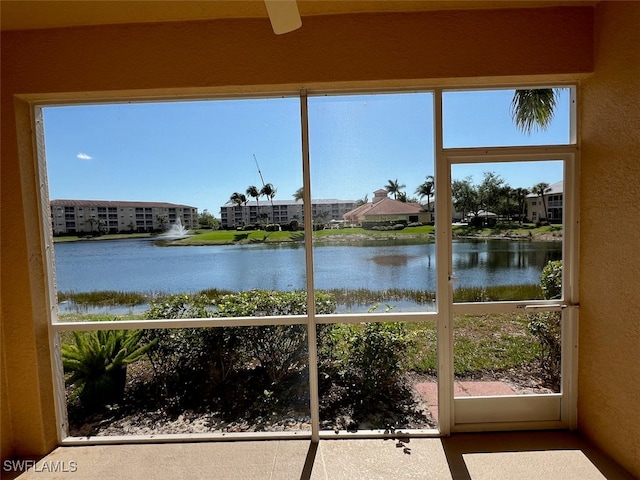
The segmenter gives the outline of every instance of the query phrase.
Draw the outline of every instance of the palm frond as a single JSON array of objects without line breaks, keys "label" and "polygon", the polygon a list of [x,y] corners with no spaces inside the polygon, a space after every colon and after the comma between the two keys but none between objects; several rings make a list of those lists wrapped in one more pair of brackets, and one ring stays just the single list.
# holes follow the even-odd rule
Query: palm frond
[{"label": "palm frond", "polygon": [[557,92],[553,89],[524,89],[520,90],[516,90],[511,103],[511,112],[512,118],[517,129],[526,134],[530,134],[535,130],[545,130],[550,124],[553,118],[555,108],[557,104]]}]

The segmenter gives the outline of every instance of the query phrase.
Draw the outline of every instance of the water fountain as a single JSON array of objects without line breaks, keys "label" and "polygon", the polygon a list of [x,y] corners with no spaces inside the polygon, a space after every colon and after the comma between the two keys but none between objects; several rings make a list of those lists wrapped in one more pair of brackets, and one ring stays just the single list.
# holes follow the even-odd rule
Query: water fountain
[{"label": "water fountain", "polygon": [[166,232],[160,235],[166,238],[182,238],[188,236],[188,230],[182,225],[180,217],[177,217],[175,221]]}]

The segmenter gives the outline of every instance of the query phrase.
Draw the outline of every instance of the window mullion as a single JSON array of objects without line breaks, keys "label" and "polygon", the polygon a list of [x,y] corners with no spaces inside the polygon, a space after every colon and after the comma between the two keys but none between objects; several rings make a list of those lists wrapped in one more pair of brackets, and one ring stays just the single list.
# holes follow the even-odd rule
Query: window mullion
[{"label": "window mullion", "polygon": [[312,434],[312,441],[319,442],[319,393],[317,359],[317,344],[315,308],[315,294],[313,260],[313,232],[309,151],[309,133],[307,92],[305,88],[300,90],[302,152],[303,188],[304,236],[306,268],[307,310],[308,318],[307,329],[309,364],[310,410]]},{"label": "window mullion", "polygon": [[443,147],[442,90],[437,88],[434,92],[435,160],[435,202],[436,214],[435,218],[436,244],[436,297],[438,316],[438,339],[437,343],[438,355],[438,371],[439,429],[442,434],[448,435],[451,430],[453,415],[452,409],[453,401],[453,340],[451,307],[453,300],[453,295],[449,280],[452,271],[451,258],[451,210],[450,169],[445,156]]}]

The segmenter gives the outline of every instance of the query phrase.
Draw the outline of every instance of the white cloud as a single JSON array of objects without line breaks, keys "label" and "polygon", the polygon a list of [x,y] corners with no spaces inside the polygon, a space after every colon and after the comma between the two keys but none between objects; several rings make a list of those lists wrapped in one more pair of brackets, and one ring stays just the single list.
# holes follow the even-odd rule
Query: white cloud
[{"label": "white cloud", "polygon": [[91,160],[92,158],[92,157],[85,153],[81,153],[83,152],[77,154],[77,158],[83,160]]}]

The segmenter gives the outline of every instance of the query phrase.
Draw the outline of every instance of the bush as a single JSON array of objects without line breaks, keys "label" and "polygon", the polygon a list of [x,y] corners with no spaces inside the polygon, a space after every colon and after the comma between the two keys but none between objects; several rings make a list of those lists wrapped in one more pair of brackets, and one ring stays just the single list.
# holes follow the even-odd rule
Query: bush
[{"label": "bush", "polygon": [[371,418],[379,413],[388,413],[390,398],[397,397],[402,388],[402,363],[412,345],[406,326],[402,323],[396,322],[383,323],[373,322],[359,325],[347,324],[322,325],[318,327],[318,344],[319,372],[323,396],[330,396],[331,389],[343,391],[338,401],[357,419]]},{"label": "bush", "polygon": [[[299,372],[307,363],[306,329],[299,325],[269,325],[256,327],[215,327],[154,330],[149,332],[149,338],[157,340],[157,344],[150,353],[157,379],[166,397],[173,398],[176,405],[202,405],[202,397],[215,401],[221,399],[230,406],[236,401],[234,395],[239,376],[243,376],[244,388],[256,389],[250,398],[258,398],[265,386],[261,376],[265,376],[270,383],[269,388],[282,382],[289,374]],[[307,310],[305,292],[284,292],[257,290],[253,291],[223,294],[213,301],[204,296],[173,295],[159,303],[152,304],[146,314],[147,318],[186,318],[291,315],[304,315]],[[331,295],[318,292],[315,299],[317,313],[333,313],[337,304]],[[253,380],[247,381],[247,375]]]},{"label": "bush", "polygon": [[[162,389],[163,396],[178,404],[199,403],[202,397],[212,398],[220,394],[217,390],[222,389],[228,382],[239,361],[237,329],[232,327],[218,328],[187,328],[150,330],[147,334],[148,338],[156,341],[156,345],[149,353],[158,387]],[[184,294],[170,295],[161,302],[152,302],[145,315],[149,319],[204,318],[215,316],[215,304],[205,295],[192,296]]]},{"label": "bush", "polygon": [[[544,312],[529,315],[528,331],[537,338],[541,347],[539,360],[543,374],[552,387],[557,389],[560,383],[561,373],[561,312]],[[541,275],[540,285],[545,299],[559,299],[562,295],[562,261],[551,261],[544,268]]]},{"label": "bush", "polygon": [[[298,371],[307,364],[307,338],[305,329],[298,325],[278,325],[274,326],[248,327],[244,329],[243,334],[247,357],[259,360],[260,365],[266,370],[268,376],[272,383],[276,384],[280,382],[291,372]],[[252,316],[305,315],[307,311],[307,297],[305,292],[258,291],[241,292],[222,297],[218,305],[219,311],[218,315],[226,317]],[[336,303],[332,296],[318,291],[315,297],[316,312],[320,314],[335,312]]]},{"label": "bush", "polygon": [[544,268],[541,275],[540,285],[545,299],[560,299],[562,295],[562,261],[550,261]]}]

